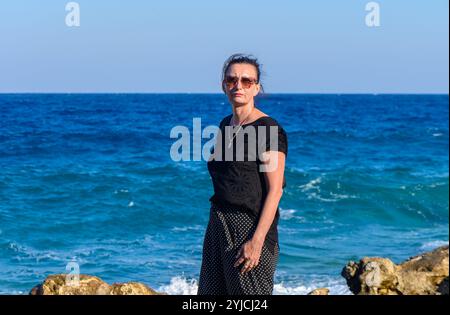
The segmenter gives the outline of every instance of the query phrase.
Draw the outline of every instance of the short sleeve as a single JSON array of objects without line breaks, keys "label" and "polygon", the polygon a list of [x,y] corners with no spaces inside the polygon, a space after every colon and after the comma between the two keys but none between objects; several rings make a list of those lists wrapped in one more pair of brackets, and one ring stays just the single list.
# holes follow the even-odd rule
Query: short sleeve
[{"label": "short sleeve", "polygon": [[279,151],[284,153],[287,155],[288,150],[287,137],[285,130],[279,125],[278,126],[276,138],[275,137],[271,137],[267,147],[266,146],[267,151],[272,150],[270,149],[275,150],[272,148],[276,148],[276,144],[278,147],[276,151]]},{"label": "short sleeve", "polygon": [[272,151],[276,151],[283,152],[287,157],[288,151],[288,142],[287,135],[283,127],[277,123],[266,124],[264,129],[265,133],[262,135],[265,141],[262,141],[260,144],[264,145],[264,149],[260,152]]},{"label": "short sleeve", "polygon": [[[258,139],[259,145],[263,146],[260,151],[261,153],[269,151],[277,151],[285,153],[287,159],[288,149],[288,141],[287,134],[283,127],[274,120],[272,120],[265,124],[264,132],[265,130],[264,135],[259,134],[258,137],[263,137],[263,139]],[[283,190],[286,186],[286,179],[284,175],[282,184]]]}]

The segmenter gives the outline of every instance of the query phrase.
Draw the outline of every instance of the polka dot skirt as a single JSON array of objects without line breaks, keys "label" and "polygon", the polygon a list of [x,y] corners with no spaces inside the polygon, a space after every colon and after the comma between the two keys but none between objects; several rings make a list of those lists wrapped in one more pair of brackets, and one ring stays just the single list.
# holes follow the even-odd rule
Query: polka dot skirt
[{"label": "polka dot skirt", "polygon": [[258,265],[242,275],[239,271],[244,267],[244,263],[234,268],[234,264],[237,260],[236,256],[239,250],[244,243],[251,239],[258,223],[251,215],[242,211],[230,209],[220,208],[212,203],[209,221],[204,238],[203,249],[203,254],[197,295],[271,295],[273,290],[273,279],[277,263],[278,263],[279,247],[277,243],[274,252],[270,251],[264,242],[262,249],[260,259]]}]

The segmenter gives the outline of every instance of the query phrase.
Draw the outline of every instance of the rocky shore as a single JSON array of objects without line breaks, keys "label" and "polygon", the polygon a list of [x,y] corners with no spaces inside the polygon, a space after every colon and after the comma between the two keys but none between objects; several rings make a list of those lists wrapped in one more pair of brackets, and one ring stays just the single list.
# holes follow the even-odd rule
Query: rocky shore
[{"label": "rocky shore", "polygon": [[[357,262],[349,261],[340,273],[346,280],[350,290],[356,295],[449,295],[448,285],[449,277],[449,246],[446,245],[410,258],[397,265],[387,258],[375,257],[365,257]],[[68,284],[66,274],[49,275],[43,282],[32,288],[29,294],[36,295],[164,295],[164,292],[158,292],[144,284],[138,282],[116,283],[110,285],[97,277],[88,275],[80,275],[75,284],[72,278]],[[330,289],[324,288],[317,288],[307,295],[328,295]]]},{"label": "rocky shore", "polygon": [[139,282],[116,283],[109,285],[98,277],[87,275],[79,275],[79,279],[75,281],[73,278],[68,280],[67,274],[57,274],[48,276],[43,283],[39,284],[30,290],[30,295],[160,295],[165,293],[156,291],[144,284]]},{"label": "rocky shore", "polygon": [[387,258],[371,257],[366,257],[357,262],[350,261],[343,269],[341,274],[346,280],[350,290],[355,294],[362,295],[434,295],[439,294],[448,295],[449,259],[449,245],[437,248],[433,251],[420,254],[409,259],[397,265]]}]

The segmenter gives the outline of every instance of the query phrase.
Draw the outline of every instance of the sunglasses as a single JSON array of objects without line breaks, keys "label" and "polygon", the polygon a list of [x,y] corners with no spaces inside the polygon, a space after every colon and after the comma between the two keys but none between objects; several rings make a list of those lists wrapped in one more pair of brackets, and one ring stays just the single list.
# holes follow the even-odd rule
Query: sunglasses
[{"label": "sunglasses", "polygon": [[226,76],[224,80],[225,83],[228,89],[230,89],[234,88],[238,83],[240,79],[241,84],[244,89],[249,89],[252,85],[257,83],[257,80],[252,78],[243,77],[239,79],[238,77],[232,76]]}]

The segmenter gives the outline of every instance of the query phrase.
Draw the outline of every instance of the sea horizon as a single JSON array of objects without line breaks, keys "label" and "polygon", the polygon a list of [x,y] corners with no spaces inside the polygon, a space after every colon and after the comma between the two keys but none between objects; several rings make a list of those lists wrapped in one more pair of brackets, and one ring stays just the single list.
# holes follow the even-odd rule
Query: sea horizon
[{"label": "sea horizon", "polygon": [[[183,95],[187,94],[190,95],[223,95],[223,92],[0,92],[0,95],[18,95],[22,94],[27,95],[27,94],[44,95],[48,94],[63,95],[69,94],[82,95],[105,95],[110,94],[129,95],[164,95],[168,94]],[[363,92],[344,92],[340,93],[332,92],[328,93],[318,92],[266,92],[264,96],[273,95],[376,95],[433,95],[442,96],[449,95],[449,92],[439,93],[435,93],[431,92],[427,93],[417,92],[383,92],[379,93]],[[257,98],[261,98],[261,96],[257,96]]]}]

